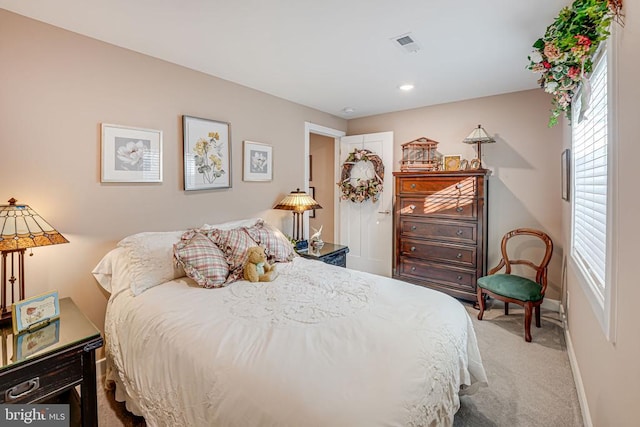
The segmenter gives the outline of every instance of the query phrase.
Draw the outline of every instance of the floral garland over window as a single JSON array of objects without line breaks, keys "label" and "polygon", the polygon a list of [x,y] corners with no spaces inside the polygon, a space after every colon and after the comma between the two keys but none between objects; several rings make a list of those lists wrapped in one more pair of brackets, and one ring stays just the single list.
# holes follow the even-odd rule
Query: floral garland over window
[{"label": "floral garland over window", "polygon": [[584,75],[592,71],[592,57],[601,41],[606,40],[609,35],[609,26],[612,19],[621,17],[622,0],[575,0],[571,6],[563,8],[553,23],[547,28],[544,36],[536,41],[533,46],[535,50],[528,56],[530,63],[528,67],[531,71],[542,74],[538,82],[545,91],[553,95],[551,115],[549,122],[549,127],[555,126],[560,115],[564,112],[567,119],[571,120],[571,104],[573,96]]},{"label": "floral garland over window", "polygon": [[[342,166],[341,181],[336,184],[340,187],[342,200],[350,200],[354,202],[361,203],[370,198],[375,202],[378,200],[380,194],[383,190],[384,166],[381,158],[369,150],[363,149],[354,149],[348,156]],[[351,171],[354,165],[359,161],[371,162],[374,170],[374,176],[369,179],[358,179],[355,186],[351,184]]]}]

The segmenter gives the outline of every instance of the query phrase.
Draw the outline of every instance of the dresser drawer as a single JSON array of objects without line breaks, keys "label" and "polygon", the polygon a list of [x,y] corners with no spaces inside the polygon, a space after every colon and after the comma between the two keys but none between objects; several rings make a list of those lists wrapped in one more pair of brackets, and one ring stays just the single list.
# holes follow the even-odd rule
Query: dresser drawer
[{"label": "dresser drawer", "polygon": [[82,368],[82,348],[78,350],[60,354],[43,359],[21,368],[7,373],[2,376],[2,383],[0,387],[0,403],[31,403],[80,383],[83,377]]},{"label": "dresser drawer", "polygon": [[437,194],[450,197],[463,196],[473,197],[477,195],[477,185],[475,177],[430,177],[429,179],[417,178],[400,178],[397,187],[397,194],[414,194],[418,193],[425,194]]},{"label": "dresser drawer", "polygon": [[448,244],[410,239],[404,239],[401,244],[400,249],[400,256],[407,256],[424,260],[456,264],[462,266],[475,268],[476,264],[476,248],[457,245]]},{"label": "dresser drawer", "polygon": [[420,198],[412,197],[400,197],[396,203],[400,216],[425,216],[446,218],[477,219],[478,204],[476,200],[472,198],[451,198],[434,195]]},{"label": "dresser drawer", "polygon": [[400,216],[400,232],[403,237],[422,237],[437,240],[444,240],[475,245],[477,241],[477,223],[471,223],[459,221],[449,221],[424,219],[407,216]]},{"label": "dresser drawer", "polygon": [[402,277],[425,282],[433,282],[453,288],[470,292],[475,292],[476,286],[476,271],[437,263],[422,262],[408,257],[401,256],[399,262],[397,273]]}]

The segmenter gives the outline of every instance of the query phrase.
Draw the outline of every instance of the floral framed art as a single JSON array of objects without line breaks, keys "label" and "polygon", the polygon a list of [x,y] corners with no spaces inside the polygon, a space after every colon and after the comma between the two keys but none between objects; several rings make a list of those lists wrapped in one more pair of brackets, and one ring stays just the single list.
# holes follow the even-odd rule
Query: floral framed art
[{"label": "floral framed art", "polygon": [[189,116],[183,116],[184,162],[184,187],[185,191],[225,188],[231,188],[231,159],[230,136],[230,123]]},{"label": "floral framed art", "polygon": [[147,183],[162,182],[162,162],[162,131],[109,124],[102,123],[101,128],[101,182],[143,182]]},{"label": "floral framed art", "polygon": [[243,181],[271,181],[273,178],[273,149],[271,145],[257,142],[248,141],[244,141]]}]

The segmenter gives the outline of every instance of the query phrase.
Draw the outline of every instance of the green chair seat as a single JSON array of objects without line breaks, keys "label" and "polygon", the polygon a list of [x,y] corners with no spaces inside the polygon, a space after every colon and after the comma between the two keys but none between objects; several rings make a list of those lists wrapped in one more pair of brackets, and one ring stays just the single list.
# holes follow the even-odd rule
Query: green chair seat
[{"label": "green chair seat", "polygon": [[544,297],[541,293],[542,286],[531,280],[520,276],[509,274],[492,274],[494,275],[485,276],[478,279],[477,283],[481,288],[499,295],[523,301],[530,301],[534,302],[540,300]]}]

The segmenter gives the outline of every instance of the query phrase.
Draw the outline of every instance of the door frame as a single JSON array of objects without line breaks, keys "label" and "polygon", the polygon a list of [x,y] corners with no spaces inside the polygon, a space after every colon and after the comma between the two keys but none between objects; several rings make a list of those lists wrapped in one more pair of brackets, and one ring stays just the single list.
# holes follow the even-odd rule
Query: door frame
[{"label": "door frame", "polygon": [[[334,138],[334,159],[337,159],[334,163],[334,182],[338,182],[340,178],[339,173],[339,169],[336,162],[339,161],[340,138],[346,135],[347,132],[308,122],[305,122],[304,164],[305,187],[305,191],[309,193],[309,172],[310,138],[310,134],[316,134]],[[339,243],[338,241],[340,234],[340,226],[339,222],[340,216],[340,203],[334,203],[334,234],[332,242]],[[304,213],[306,218],[303,232],[305,236],[309,236],[309,212]],[[334,201],[338,201],[339,194],[337,184],[334,188]]]}]

